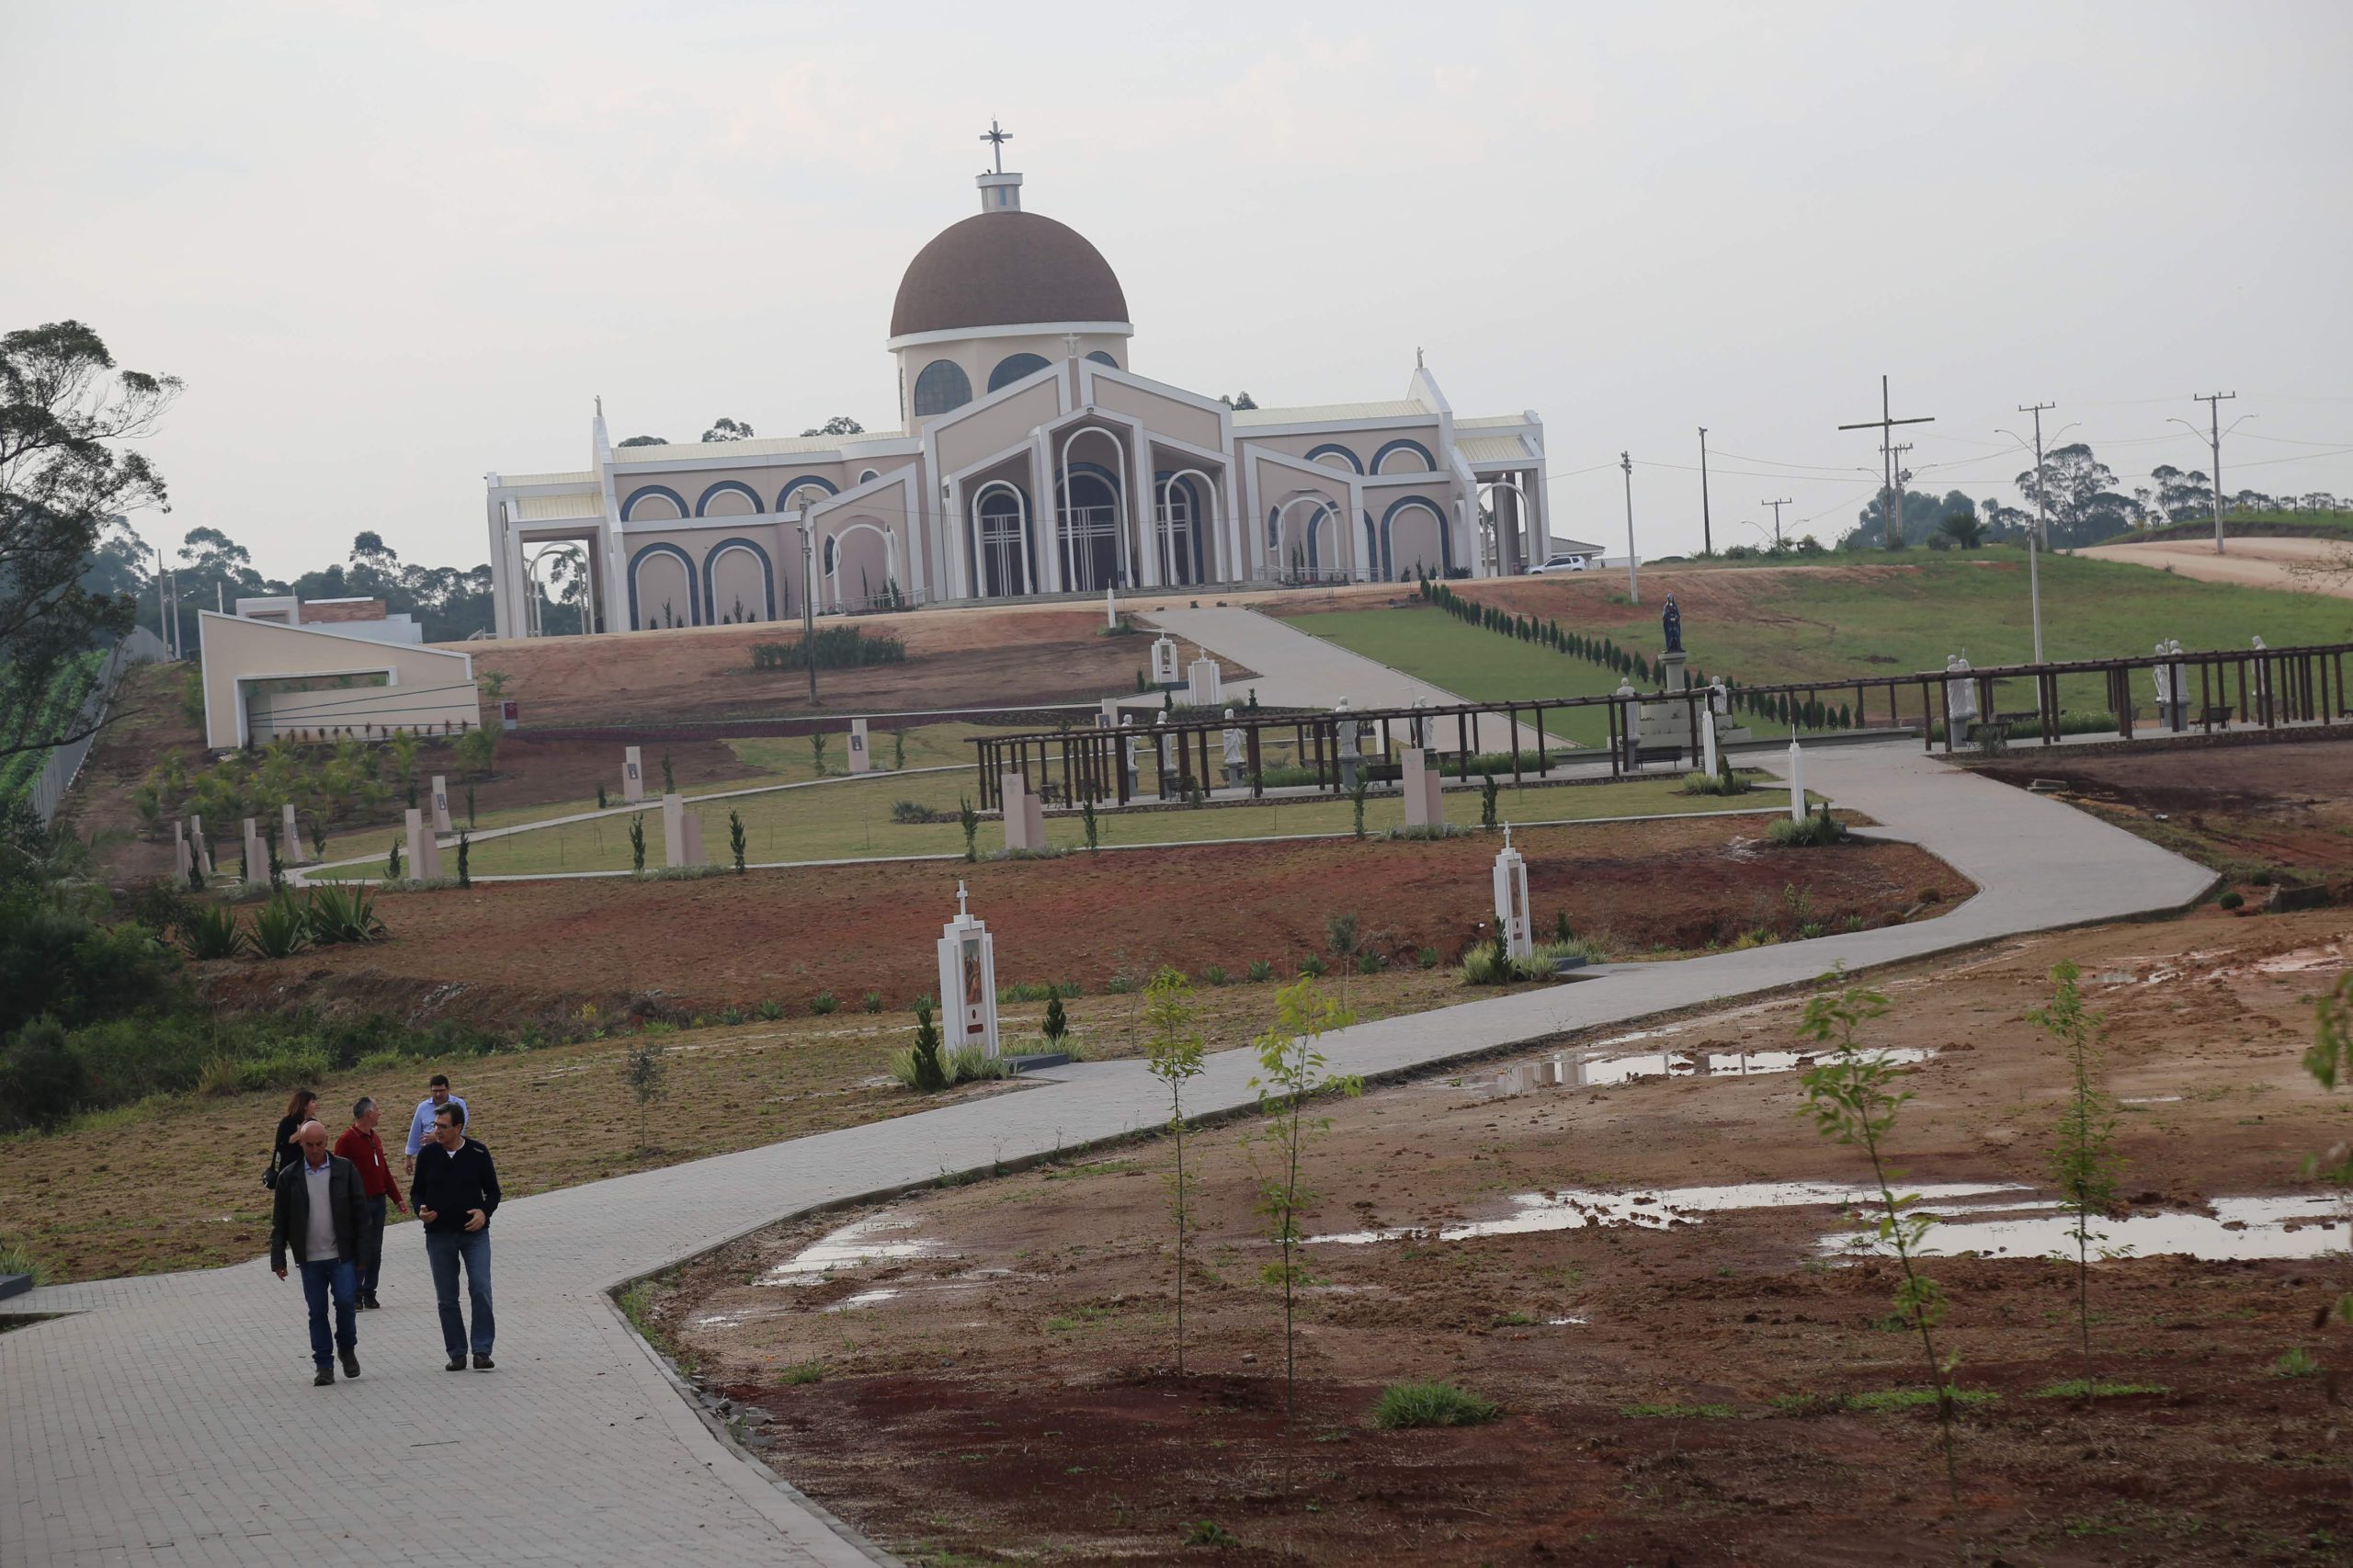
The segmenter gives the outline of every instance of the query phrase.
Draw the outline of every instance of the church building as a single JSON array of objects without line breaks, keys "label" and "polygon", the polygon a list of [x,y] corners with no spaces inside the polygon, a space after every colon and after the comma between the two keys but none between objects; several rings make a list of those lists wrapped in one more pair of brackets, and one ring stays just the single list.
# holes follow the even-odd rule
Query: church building
[{"label": "church building", "polygon": [[569,472],[487,474],[487,516],[499,637],[537,635],[532,585],[558,552],[584,558],[588,610],[598,631],[800,619],[806,596],[819,613],[1123,591],[1512,574],[1543,559],[1549,533],[1542,425],[1536,414],[1459,416],[1419,355],[1396,396],[1329,405],[1245,409],[1139,373],[1128,302],[1118,276],[1086,237],[1021,205],[1022,175],[999,171],[979,176],[980,210],[941,232],[915,256],[900,281],[885,347],[897,365],[900,425],[889,432],[614,448],[600,404],[591,426],[590,467]]}]

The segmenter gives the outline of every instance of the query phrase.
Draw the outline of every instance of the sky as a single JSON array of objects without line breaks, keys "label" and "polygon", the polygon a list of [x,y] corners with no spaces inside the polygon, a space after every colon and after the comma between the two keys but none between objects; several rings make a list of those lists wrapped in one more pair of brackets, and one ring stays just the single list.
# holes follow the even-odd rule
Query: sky
[{"label": "sky", "polygon": [[928,237],[974,210],[991,118],[1008,129],[1027,205],[1087,234],[1123,280],[1136,370],[1180,386],[1279,404],[1403,397],[1418,347],[1459,414],[1540,413],[1557,532],[1624,549],[1628,452],[1638,549],[1651,558],[1701,543],[1699,426],[1707,426],[1715,542],[1754,541],[1779,495],[1785,528],[1834,540],[1879,483],[1878,433],[1836,427],[1878,415],[1882,374],[1912,439],[1913,487],[2017,500],[2018,404],[2054,401],[2045,434],[2091,441],[2128,491],[2155,464],[2206,468],[2201,392],[2226,392],[2225,488],[2353,494],[2353,6],[2337,4],[1453,6],[1339,5],[961,5],[108,4],[2,0],[0,330],[74,317],[97,327],[121,363],[188,382],[150,451],[169,483],[173,512],[133,519],[150,540],[218,527],[275,577],[324,566],[371,528],[408,560],[468,566],[486,557],[483,474],[586,467],[593,398],[603,396],[614,432],[692,439],[722,414],[785,436],[846,413],[875,430],[897,419],[887,322],[900,271]]}]

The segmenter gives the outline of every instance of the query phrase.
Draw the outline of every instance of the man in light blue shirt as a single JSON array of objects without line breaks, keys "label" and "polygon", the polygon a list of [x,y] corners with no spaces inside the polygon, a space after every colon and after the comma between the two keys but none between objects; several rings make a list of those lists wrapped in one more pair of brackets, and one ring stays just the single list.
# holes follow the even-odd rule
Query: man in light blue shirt
[{"label": "man in light blue shirt", "polygon": [[437,1073],[430,1078],[428,1096],[419,1103],[413,1116],[405,1144],[404,1175],[414,1176],[418,1153],[424,1143],[434,1137],[435,1112],[443,1105],[454,1103],[464,1112],[467,1103],[451,1093],[448,1075]]}]

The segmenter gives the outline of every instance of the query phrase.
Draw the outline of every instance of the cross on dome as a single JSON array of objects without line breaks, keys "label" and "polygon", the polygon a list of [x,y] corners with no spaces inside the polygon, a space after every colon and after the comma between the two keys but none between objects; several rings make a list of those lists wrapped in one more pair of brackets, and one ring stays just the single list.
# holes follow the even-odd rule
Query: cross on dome
[{"label": "cross on dome", "polygon": [[1000,174],[1004,173],[1002,163],[1002,146],[1005,142],[1011,139],[1012,133],[1003,131],[993,117],[990,130],[981,135],[980,140],[992,143],[995,162],[995,172]]}]

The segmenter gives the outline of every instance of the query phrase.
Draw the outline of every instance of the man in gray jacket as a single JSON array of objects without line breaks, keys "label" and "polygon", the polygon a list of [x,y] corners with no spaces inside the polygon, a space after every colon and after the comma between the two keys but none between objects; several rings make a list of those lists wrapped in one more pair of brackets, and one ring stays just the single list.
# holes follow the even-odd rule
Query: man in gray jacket
[{"label": "man in gray jacket", "polygon": [[[304,1124],[294,1136],[303,1157],[281,1171],[276,1185],[270,1244],[271,1267],[280,1279],[287,1278],[289,1249],[301,1273],[307,1306],[317,1387],[335,1382],[334,1357],[338,1350],[346,1377],[357,1378],[361,1371],[356,1355],[357,1262],[366,1208],[365,1186],[355,1165],[330,1152],[328,1136],[324,1125],[314,1119]],[[326,1309],[331,1295],[335,1310],[335,1330],[331,1338]]]}]

